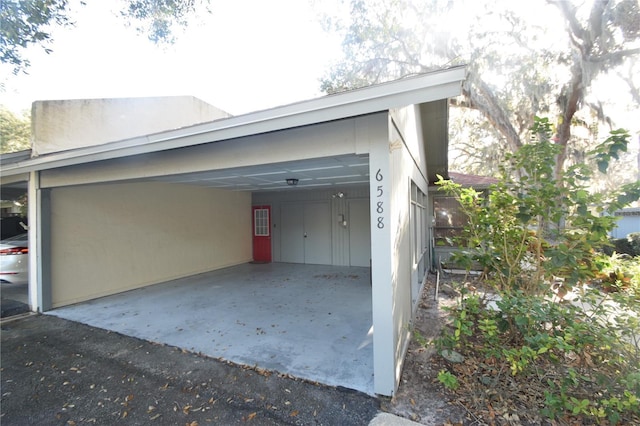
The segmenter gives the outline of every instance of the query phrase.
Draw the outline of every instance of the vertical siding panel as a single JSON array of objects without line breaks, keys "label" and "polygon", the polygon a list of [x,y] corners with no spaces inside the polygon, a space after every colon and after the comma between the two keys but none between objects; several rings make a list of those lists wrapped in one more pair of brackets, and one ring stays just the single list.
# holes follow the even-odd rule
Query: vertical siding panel
[{"label": "vertical siding panel", "polygon": [[[369,189],[368,185],[334,187],[330,189],[314,190],[294,190],[263,192],[252,193],[252,204],[271,205],[272,211],[272,222],[273,262],[281,261],[281,240],[280,232],[282,224],[280,223],[282,203],[293,202],[331,201],[331,205],[332,253],[332,264],[338,266],[350,266],[350,259],[348,209],[347,201],[354,199],[369,199]],[[347,228],[339,224],[339,215],[344,215],[347,222]],[[333,196],[342,191],[346,195],[342,198]]]}]

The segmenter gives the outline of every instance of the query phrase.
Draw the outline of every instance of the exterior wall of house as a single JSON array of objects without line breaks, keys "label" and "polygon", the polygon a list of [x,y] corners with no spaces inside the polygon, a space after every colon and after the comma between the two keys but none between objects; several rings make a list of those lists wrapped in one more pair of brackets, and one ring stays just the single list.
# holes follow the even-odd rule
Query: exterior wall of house
[{"label": "exterior wall of house", "polygon": [[176,96],[170,97],[71,100],[37,101],[32,104],[32,134],[33,156],[106,143],[183,127],[228,117],[229,114],[192,96]]},{"label": "exterior wall of house", "polygon": [[392,145],[391,150],[399,149],[401,145],[414,160],[416,166],[421,168],[422,173],[426,176],[426,169],[427,159],[425,145],[422,136],[422,129],[420,129],[417,120],[420,113],[417,105],[403,108],[390,110],[393,127],[391,130],[393,132],[391,141]]},{"label": "exterior wall of house", "polygon": [[[391,119],[394,126],[390,129],[392,171],[394,182],[394,199],[392,203],[392,213],[397,224],[393,255],[396,260],[394,274],[397,278],[395,291],[393,316],[394,328],[394,357],[396,361],[395,375],[396,385],[399,381],[403,362],[410,338],[410,327],[417,302],[424,283],[424,271],[419,271],[420,258],[425,255],[423,246],[416,248],[414,230],[416,218],[412,216],[411,188],[414,184],[421,193],[426,194],[428,186],[424,144],[416,130],[415,109],[411,107],[404,109],[403,119],[398,121],[396,113]],[[427,235],[423,235],[422,244],[425,240]]]},{"label": "exterior wall of house", "polygon": [[[416,126],[416,108],[410,107],[390,113],[383,129],[380,122],[375,123],[377,135],[371,139],[370,154],[370,173],[371,177],[370,196],[371,215],[373,303],[375,392],[384,395],[393,395],[398,387],[404,357],[410,337],[409,327],[413,317],[415,293],[421,291],[423,273],[419,272],[415,261],[412,219],[412,183],[425,194],[427,193],[426,165],[424,159],[424,143]],[[412,285],[419,279],[418,286]],[[421,247],[420,256],[424,255]]]},{"label": "exterior wall of house", "polygon": [[[330,213],[327,219],[330,223],[331,243],[331,264],[337,266],[369,266],[370,252],[370,242],[364,247],[357,246],[362,240],[352,241],[354,229],[358,224],[352,223],[354,218],[350,217],[351,204],[357,202],[369,202],[369,185],[361,185],[357,186],[333,187],[331,189],[311,190],[295,190],[276,192],[262,192],[254,193],[252,197],[254,205],[271,205],[272,239],[272,259],[276,262],[286,261],[282,254],[283,247],[282,232],[283,209],[310,204],[324,203],[329,205]],[[357,265],[352,260],[353,250],[365,251],[359,258],[366,257],[366,265],[360,260]],[[367,238],[369,235],[369,227],[367,224],[366,228]],[[341,197],[337,196],[338,192],[344,195]]]},{"label": "exterior wall of house", "polygon": [[628,234],[640,232],[640,208],[626,208],[615,212],[615,216],[618,218],[617,223],[611,234],[612,238],[626,238]]},{"label": "exterior wall of house", "polygon": [[183,185],[155,183],[127,183],[82,186],[52,189],[51,198],[51,255],[52,307],[57,307],[169,280],[251,261],[251,194],[216,190]]}]

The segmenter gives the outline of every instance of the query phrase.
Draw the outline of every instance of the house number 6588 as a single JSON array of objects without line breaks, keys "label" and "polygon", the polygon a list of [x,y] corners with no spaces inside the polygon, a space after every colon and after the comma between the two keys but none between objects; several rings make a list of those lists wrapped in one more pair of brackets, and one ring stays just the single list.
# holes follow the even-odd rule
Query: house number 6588
[{"label": "house number 6588", "polygon": [[[377,201],[376,208],[376,212],[381,215],[377,217],[377,226],[380,230],[384,228],[384,215],[383,217],[384,210],[384,206],[383,201]],[[382,185],[377,185],[377,198],[381,198],[384,193]],[[379,168],[375,176],[377,182],[383,182],[383,176]]]}]

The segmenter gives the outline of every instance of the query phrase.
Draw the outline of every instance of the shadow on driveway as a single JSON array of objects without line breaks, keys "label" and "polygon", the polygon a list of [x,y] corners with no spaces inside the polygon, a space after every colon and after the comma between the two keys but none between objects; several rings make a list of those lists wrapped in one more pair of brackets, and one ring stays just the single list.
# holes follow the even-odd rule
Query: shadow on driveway
[{"label": "shadow on driveway", "polygon": [[0,302],[0,318],[5,318],[26,313],[30,311],[28,305],[19,301],[8,299],[3,298]]},{"label": "shadow on driveway", "polygon": [[28,303],[28,288],[27,284],[15,284],[3,282],[0,285],[0,318],[5,318],[26,313],[30,311]]},{"label": "shadow on driveway", "polygon": [[324,386],[249,368],[243,368],[168,346],[156,344],[47,315],[36,315],[2,323],[1,337],[2,393],[0,418],[3,424],[112,424],[125,422],[129,424],[242,424],[279,425],[316,424],[367,425],[375,416],[379,407],[378,400],[362,393]]}]

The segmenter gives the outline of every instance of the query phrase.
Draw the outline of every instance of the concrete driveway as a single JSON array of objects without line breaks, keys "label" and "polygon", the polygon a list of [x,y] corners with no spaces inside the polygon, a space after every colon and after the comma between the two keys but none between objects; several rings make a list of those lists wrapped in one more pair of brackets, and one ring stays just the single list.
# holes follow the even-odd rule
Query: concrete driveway
[{"label": "concrete driveway", "polygon": [[273,263],[269,264],[246,264],[172,281],[49,311],[48,314],[150,341],[171,345],[209,356],[330,385],[341,386],[373,395],[372,307],[369,268],[362,268]]}]

